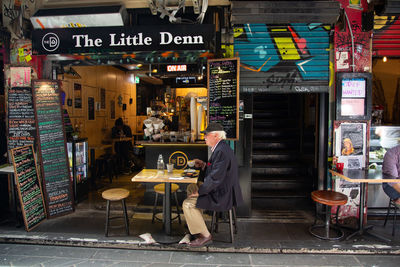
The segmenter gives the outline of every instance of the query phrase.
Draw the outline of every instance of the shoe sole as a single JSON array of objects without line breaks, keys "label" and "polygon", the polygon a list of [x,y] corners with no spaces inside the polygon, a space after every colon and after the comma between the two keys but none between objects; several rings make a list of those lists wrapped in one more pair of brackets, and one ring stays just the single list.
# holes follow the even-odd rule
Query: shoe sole
[{"label": "shoe sole", "polygon": [[203,244],[204,245],[194,246],[189,244],[190,247],[201,247],[206,246],[212,244],[213,241],[211,240],[208,241]]}]

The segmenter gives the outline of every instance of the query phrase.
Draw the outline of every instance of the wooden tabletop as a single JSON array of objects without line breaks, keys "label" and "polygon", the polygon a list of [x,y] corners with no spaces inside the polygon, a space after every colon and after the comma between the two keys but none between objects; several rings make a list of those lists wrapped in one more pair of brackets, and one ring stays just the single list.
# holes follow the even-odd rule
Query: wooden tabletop
[{"label": "wooden tabletop", "polygon": [[184,178],[183,175],[184,170],[182,169],[174,169],[172,173],[168,173],[166,169],[164,172],[160,172],[156,169],[144,169],[136,175],[130,180],[133,182],[142,182],[161,183],[159,182],[166,183],[197,183],[197,180],[199,172],[200,171],[196,170],[197,176],[194,178]]},{"label": "wooden tabletop", "polygon": [[380,169],[359,170],[357,169],[344,169],[342,173],[333,170],[329,170],[329,171],[333,176],[337,176],[350,182],[357,183],[363,182],[364,183],[383,183],[396,182],[396,183],[400,182],[400,179],[394,179],[396,178],[388,179],[384,179],[382,174],[382,170]]}]

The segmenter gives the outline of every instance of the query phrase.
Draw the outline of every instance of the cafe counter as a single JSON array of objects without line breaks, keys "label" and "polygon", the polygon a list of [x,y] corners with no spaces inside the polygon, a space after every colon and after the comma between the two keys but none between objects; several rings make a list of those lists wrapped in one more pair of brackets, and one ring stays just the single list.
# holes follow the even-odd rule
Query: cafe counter
[{"label": "cafe counter", "polygon": [[208,148],[204,141],[192,143],[174,142],[151,142],[141,141],[136,143],[136,145],[140,145],[144,147],[145,161],[145,167],[149,169],[153,169],[157,168],[157,162],[159,154],[163,155],[164,163],[170,163],[174,164],[174,169],[183,169],[187,167],[187,161],[197,158],[207,162],[208,156]]}]

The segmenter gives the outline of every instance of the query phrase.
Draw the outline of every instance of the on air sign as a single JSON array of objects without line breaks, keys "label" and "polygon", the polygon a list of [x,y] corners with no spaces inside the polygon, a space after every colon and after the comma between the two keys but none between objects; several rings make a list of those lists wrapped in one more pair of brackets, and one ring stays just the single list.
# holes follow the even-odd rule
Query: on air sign
[{"label": "on air sign", "polygon": [[186,72],[187,70],[187,65],[167,65],[167,72]]},{"label": "on air sign", "polygon": [[215,28],[211,25],[175,25],[171,26],[161,25],[156,27],[152,26],[122,27],[99,27],[77,28],[47,29],[49,30],[34,30],[32,36],[32,46],[33,54],[37,55],[42,54],[79,54],[83,53],[88,54],[118,52],[150,51],[187,50],[210,50],[215,42]]}]

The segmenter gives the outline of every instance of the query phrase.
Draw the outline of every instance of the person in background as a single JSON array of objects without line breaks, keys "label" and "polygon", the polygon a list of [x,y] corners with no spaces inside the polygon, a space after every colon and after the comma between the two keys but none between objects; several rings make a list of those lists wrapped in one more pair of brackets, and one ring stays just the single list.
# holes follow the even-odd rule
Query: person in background
[{"label": "person in background", "polygon": [[195,247],[203,246],[212,241],[212,236],[208,230],[202,215],[202,210],[221,211],[226,211],[230,209],[234,206],[240,206],[243,202],[242,195],[239,183],[237,162],[234,153],[227,143],[223,141],[227,136],[221,125],[217,123],[210,123],[205,131],[205,136],[206,144],[211,148],[212,154],[207,163],[195,158],[195,167],[200,169],[202,174],[204,174],[204,181],[199,187],[193,186],[188,191],[188,196],[183,203],[183,210],[190,233],[198,236],[195,240],[189,243],[190,246]]},{"label": "person in background", "polygon": [[[115,151],[117,155],[121,160],[120,161],[122,164],[121,168],[124,173],[130,173],[131,169],[134,167],[134,163],[132,159],[133,153],[133,149],[132,142],[123,140],[124,141],[115,141]],[[128,137],[132,137],[132,132],[130,127],[124,123],[122,117],[115,120],[115,125],[112,129],[112,138],[115,139]]]},{"label": "person in background", "polygon": [[354,153],[354,148],[352,142],[350,138],[346,138],[343,140],[343,144],[342,155],[350,155]]},{"label": "person in background", "polygon": [[[382,169],[383,179],[400,179],[400,145],[398,145],[389,149],[386,153],[384,157]],[[400,208],[400,183],[383,183],[382,186],[384,191],[390,198],[394,200],[395,204]]]}]

